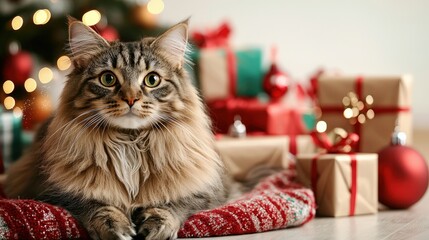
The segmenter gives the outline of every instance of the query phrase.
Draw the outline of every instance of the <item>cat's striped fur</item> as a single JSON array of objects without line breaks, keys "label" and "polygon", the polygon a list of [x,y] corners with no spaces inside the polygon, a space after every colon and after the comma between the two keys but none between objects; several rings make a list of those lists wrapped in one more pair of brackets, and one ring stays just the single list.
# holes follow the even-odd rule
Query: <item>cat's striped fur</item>
[{"label": "cat's striped fur", "polygon": [[74,67],[64,88],[58,110],[41,128],[32,147],[9,171],[5,190],[10,197],[35,198],[64,207],[80,220],[93,239],[130,239],[138,233],[148,239],[175,239],[182,223],[188,216],[196,211],[213,207],[225,201],[230,191],[229,180],[225,177],[223,163],[214,150],[210,122],[205,113],[201,102],[185,70],[187,38],[187,22],[179,23],[157,38],[146,38],[140,41],[127,43],[117,42],[109,43],[88,27],[76,20],[70,20],[69,27],[71,57]]}]

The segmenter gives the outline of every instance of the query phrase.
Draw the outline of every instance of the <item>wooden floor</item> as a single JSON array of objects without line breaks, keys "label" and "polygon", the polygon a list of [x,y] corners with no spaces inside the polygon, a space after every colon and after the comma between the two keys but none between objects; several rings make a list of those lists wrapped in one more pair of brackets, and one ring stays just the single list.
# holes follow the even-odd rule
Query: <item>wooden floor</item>
[{"label": "wooden floor", "polygon": [[[334,218],[316,218],[304,226],[293,228],[262,233],[226,237],[204,238],[206,240],[259,240],[264,239],[277,240],[295,240],[293,239],[306,240],[314,239],[321,240],[344,240],[348,239],[365,240],[429,240],[429,189],[423,198],[408,210],[383,210],[376,214],[350,217]],[[429,130],[415,131],[413,147],[420,151],[425,158],[429,161]]]}]

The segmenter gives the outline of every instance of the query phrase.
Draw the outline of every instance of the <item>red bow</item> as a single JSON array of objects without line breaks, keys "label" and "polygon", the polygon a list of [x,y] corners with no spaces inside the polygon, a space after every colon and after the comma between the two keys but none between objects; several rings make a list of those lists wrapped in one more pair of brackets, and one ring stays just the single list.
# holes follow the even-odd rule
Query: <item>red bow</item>
[{"label": "red bow", "polygon": [[339,128],[335,128],[332,132],[328,134],[324,132],[320,133],[315,131],[311,132],[311,135],[315,144],[326,151],[326,153],[350,153],[359,140],[359,136],[355,133],[348,133],[344,130]]},{"label": "red bow", "polygon": [[227,23],[222,23],[218,28],[205,32],[207,33],[198,32],[198,31],[193,33],[193,39],[196,45],[202,48],[227,46],[228,44],[229,36],[231,32],[231,28],[229,24]]}]

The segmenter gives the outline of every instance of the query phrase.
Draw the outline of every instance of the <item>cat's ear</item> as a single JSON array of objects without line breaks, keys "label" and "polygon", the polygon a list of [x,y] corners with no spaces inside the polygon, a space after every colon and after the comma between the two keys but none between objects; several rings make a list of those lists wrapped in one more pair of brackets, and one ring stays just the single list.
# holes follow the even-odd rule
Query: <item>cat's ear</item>
[{"label": "cat's ear", "polygon": [[71,17],[68,17],[69,25],[69,43],[71,54],[72,61],[80,66],[85,66],[90,58],[100,51],[109,46],[109,43],[92,29],[81,22]]},{"label": "cat's ear", "polygon": [[186,56],[188,40],[188,19],[175,25],[153,41],[151,46],[158,48],[164,52],[165,57],[173,63],[177,68],[181,68],[186,60]]}]

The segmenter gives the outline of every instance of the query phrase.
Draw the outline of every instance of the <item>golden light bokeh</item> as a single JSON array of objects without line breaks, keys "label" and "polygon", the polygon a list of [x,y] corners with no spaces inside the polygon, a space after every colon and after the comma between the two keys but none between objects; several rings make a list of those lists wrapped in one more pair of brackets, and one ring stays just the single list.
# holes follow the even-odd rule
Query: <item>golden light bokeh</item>
[{"label": "golden light bokeh", "polygon": [[350,108],[346,108],[343,113],[343,116],[347,119],[349,119],[353,117],[353,110]]},{"label": "golden light bokeh", "polygon": [[30,78],[29,78],[25,81],[24,86],[26,91],[30,93],[31,92],[35,91],[37,87],[37,83],[34,79]]},{"label": "golden light bokeh", "polygon": [[372,105],[374,101],[374,100],[372,96],[373,95],[367,95],[366,98],[366,103],[370,105]]},{"label": "golden light bokeh", "polygon": [[343,97],[343,98],[342,102],[344,106],[347,106],[351,104],[351,100],[350,99],[348,96],[347,96]]},{"label": "golden light bokeh", "polygon": [[49,10],[47,9],[40,9],[35,12],[33,16],[33,21],[35,25],[43,25],[49,22],[50,18],[51,18],[51,14]]},{"label": "golden light bokeh", "polygon": [[20,16],[16,16],[12,19],[11,23],[12,29],[15,30],[19,30],[23,25],[23,18]]},{"label": "golden light bokeh", "polygon": [[52,70],[47,67],[43,67],[45,68],[40,69],[38,75],[40,82],[44,84],[49,83],[53,78],[53,74]]},{"label": "golden light bokeh", "polygon": [[7,110],[8,110],[12,109],[15,105],[15,99],[13,97],[9,96],[5,98],[4,101],[4,105]]},{"label": "golden light bokeh", "polygon": [[3,91],[7,94],[8,94],[12,93],[15,88],[15,87],[14,83],[10,80],[6,80],[3,84]]},{"label": "golden light bokeh", "polygon": [[85,25],[90,26],[96,25],[101,19],[101,13],[99,11],[95,10],[91,10],[87,12],[82,16],[82,21]]},{"label": "golden light bokeh", "polygon": [[374,110],[370,109],[369,109],[366,114],[367,118],[369,119],[373,119],[375,117],[375,113]]},{"label": "golden light bokeh", "polygon": [[15,107],[13,110],[13,115],[17,118],[22,117],[23,115],[23,110],[19,107]]},{"label": "golden light bokeh", "polygon": [[57,62],[57,66],[59,70],[64,71],[70,68],[71,64],[71,61],[69,57],[67,56],[62,56],[58,58]]},{"label": "golden light bokeh", "polygon": [[326,132],[327,128],[327,123],[324,121],[318,121],[316,125],[316,131],[320,133]]},{"label": "golden light bokeh", "polygon": [[149,13],[156,15],[161,13],[164,9],[164,2],[161,0],[150,0],[147,5],[147,10],[148,8]]},{"label": "golden light bokeh", "polygon": [[366,122],[366,118],[364,114],[359,114],[358,118],[358,122],[361,124],[364,124]]}]

